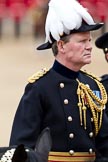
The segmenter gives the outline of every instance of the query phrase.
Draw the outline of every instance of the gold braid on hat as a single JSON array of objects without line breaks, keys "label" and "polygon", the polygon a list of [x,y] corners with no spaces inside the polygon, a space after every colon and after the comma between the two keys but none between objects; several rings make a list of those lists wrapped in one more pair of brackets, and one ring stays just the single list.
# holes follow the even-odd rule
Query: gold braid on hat
[{"label": "gold braid on hat", "polygon": [[87,75],[93,79],[97,84],[99,88],[101,95],[101,99],[95,95],[93,91],[89,88],[90,87],[81,82],[77,79],[78,85],[77,93],[79,102],[78,104],[80,117],[80,124],[83,125],[84,123],[84,129],[86,129],[86,111],[88,107],[91,111],[93,118],[95,130],[95,135],[97,135],[99,131],[100,127],[101,129],[102,122],[103,110],[107,101],[107,95],[106,91],[104,87],[100,82],[99,78],[98,78],[93,75],[81,70],[81,72],[85,73]]}]

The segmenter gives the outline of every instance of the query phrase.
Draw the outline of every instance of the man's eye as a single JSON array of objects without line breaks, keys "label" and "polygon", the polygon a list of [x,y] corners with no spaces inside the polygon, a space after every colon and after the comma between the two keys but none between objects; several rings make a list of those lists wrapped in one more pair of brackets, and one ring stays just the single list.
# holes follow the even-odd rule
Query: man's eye
[{"label": "man's eye", "polygon": [[81,40],[78,42],[82,42],[83,43],[87,41],[85,40]]}]

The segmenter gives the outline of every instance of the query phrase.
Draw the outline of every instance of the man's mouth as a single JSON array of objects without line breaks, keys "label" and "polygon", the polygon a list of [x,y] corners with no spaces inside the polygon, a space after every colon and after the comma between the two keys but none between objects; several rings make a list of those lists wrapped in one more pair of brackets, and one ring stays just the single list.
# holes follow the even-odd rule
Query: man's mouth
[{"label": "man's mouth", "polygon": [[91,56],[91,54],[89,53],[85,54],[83,55],[85,56]]}]

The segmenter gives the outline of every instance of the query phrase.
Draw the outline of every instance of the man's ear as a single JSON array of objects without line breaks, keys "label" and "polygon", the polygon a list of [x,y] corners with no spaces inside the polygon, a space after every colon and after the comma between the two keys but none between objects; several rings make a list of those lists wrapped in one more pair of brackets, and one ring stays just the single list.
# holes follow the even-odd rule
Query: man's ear
[{"label": "man's ear", "polygon": [[60,40],[57,42],[58,50],[63,53],[64,53],[64,49],[63,44],[64,46],[64,41]]}]

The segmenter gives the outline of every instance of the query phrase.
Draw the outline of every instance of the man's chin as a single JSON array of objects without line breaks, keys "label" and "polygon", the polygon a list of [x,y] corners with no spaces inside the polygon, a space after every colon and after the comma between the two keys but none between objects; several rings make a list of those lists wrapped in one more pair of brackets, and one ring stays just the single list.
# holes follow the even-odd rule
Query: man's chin
[{"label": "man's chin", "polygon": [[84,63],[86,64],[90,64],[91,62],[91,60],[88,60]]}]

